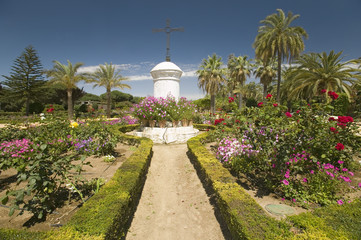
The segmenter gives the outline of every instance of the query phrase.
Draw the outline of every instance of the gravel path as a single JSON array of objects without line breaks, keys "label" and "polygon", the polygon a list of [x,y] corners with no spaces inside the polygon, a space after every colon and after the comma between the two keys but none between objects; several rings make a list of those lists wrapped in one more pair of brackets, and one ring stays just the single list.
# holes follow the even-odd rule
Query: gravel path
[{"label": "gravel path", "polygon": [[173,240],[182,239],[191,240],[195,239],[210,240],[220,240],[225,239],[222,233],[220,225],[215,216],[214,210],[193,166],[186,155],[187,149],[186,143],[177,145],[154,145],[153,149],[154,153],[151,164],[140,201],[130,228],[126,238],[128,240]]}]

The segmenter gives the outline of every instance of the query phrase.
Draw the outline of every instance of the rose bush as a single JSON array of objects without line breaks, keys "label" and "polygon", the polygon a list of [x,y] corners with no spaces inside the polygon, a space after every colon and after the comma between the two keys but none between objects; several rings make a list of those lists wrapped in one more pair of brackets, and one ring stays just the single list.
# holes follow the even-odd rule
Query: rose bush
[{"label": "rose bush", "polygon": [[[310,203],[327,204],[341,200],[346,203],[345,193],[360,187],[352,181],[353,155],[359,150],[357,138],[354,134],[356,126],[353,122],[353,118],[349,116],[340,116],[333,118],[327,115],[328,103],[322,103],[309,105],[305,103],[294,112],[287,111],[286,107],[276,104],[272,96],[268,95],[266,99],[255,108],[245,109],[243,113],[246,118],[242,126],[230,125],[231,129],[225,136],[222,121],[218,120],[216,134],[221,148],[218,148],[217,156],[229,156],[228,151],[236,155],[227,160],[226,166],[231,168],[234,172],[251,176],[255,176],[266,186],[274,191],[295,202],[302,204]],[[247,142],[251,147],[247,147],[247,150],[256,152],[256,155],[248,155],[241,151],[234,151],[223,147],[226,135],[239,143]],[[328,96],[334,101],[337,97],[337,93],[329,92]],[[234,119],[241,118],[241,115],[234,115]],[[222,158],[218,158],[223,162]]]}]

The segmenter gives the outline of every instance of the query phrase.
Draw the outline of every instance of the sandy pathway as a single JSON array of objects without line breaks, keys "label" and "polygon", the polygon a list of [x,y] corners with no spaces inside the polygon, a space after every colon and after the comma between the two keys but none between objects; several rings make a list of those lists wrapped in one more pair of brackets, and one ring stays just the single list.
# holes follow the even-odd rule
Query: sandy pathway
[{"label": "sandy pathway", "polygon": [[210,240],[220,240],[224,239],[220,225],[216,219],[213,208],[205,191],[195,171],[186,154],[187,150],[186,144],[179,144],[177,145],[154,145],[153,149],[154,153],[148,175],[138,207],[126,238],[128,240],[171,240],[184,239],[191,240],[195,239]]}]

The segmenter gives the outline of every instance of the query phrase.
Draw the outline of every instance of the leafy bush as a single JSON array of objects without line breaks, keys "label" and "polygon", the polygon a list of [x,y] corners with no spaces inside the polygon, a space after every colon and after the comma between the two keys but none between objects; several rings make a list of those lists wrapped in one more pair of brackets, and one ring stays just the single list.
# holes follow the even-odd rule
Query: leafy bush
[{"label": "leafy bush", "polygon": [[[287,198],[302,205],[306,205],[310,203],[327,204],[338,201],[340,203],[347,201],[345,193],[353,191],[361,186],[351,182],[353,174],[352,169],[353,155],[358,149],[358,139],[354,136],[355,126],[351,117],[347,116],[340,116],[336,119],[330,118],[326,113],[331,107],[326,104],[313,104],[312,106],[305,104],[293,113],[287,112],[286,108],[275,103],[271,95],[268,95],[266,101],[259,103],[257,108],[246,109],[247,121],[241,121],[244,126],[238,126],[228,119],[218,119],[217,128],[214,134],[221,144],[218,150],[218,156],[233,156],[226,163],[234,172],[247,174],[251,176],[255,176],[274,191],[281,192]],[[241,151],[236,152],[232,147],[225,148],[223,143],[228,139],[228,134],[235,138],[234,142],[247,144],[247,152]],[[257,152],[257,156],[248,153],[250,151]],[[227,131],[226,127],[232,127],[232,131]],[[336,100],[335,94],[328,94]],[[235,119],[241,117],[236,115]]]}]

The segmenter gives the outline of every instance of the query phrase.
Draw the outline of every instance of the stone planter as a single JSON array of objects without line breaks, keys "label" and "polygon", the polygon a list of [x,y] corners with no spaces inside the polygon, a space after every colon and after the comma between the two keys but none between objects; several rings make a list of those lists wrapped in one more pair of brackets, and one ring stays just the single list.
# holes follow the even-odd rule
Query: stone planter
[{"label": "stone planter", "polygon": [[188,120],[186,119],[182,119],[181,122],[183,127],[187,127],[188,125]]},{"label": "stone planter", "polygon": [[180,121],[176,120],[178,121],[174,120],[171,122],[173,123],[173,127],[177,127],[179,122]]},{"label": "stone planter", "polygon": [[188,120],[188,126],[193,126],[193,120]]},{"label": "stone planter", "polygon": [[157,122],[159,123],[158,124],[160,128],[165,128],[166,126],[166,120],[161,120]]},{"label": "stone planter", "polygon": [[154,120],[149,120],[149,125],[151,128],[155,127],[155,125],[156,121]]}]

